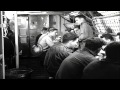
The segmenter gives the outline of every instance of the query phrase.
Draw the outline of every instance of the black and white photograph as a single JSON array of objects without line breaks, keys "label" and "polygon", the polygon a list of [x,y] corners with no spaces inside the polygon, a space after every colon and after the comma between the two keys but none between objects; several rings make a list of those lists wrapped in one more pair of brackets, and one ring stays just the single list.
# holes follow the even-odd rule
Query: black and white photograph
[{"label": "black and white photograph", "polygon": [[53,79],[92,79],[120,79],[120,11],[0,11],[0,79]]}]

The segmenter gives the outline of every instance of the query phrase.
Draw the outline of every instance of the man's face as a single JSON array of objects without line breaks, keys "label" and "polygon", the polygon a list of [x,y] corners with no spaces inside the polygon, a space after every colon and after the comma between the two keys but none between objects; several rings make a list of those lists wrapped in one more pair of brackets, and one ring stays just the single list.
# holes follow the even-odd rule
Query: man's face
[{"label": "man's face", "polygon": [[79,28],[74,28],[75,31],[79,30]]},{"label": "man's face", "polygon": [[58,32],[56,29],[55,31],[51,32],[51,34],[53,37],[57,36]]},{"label": "man's face", "polygon": [[111,40],[110,39],[102,38],[104,42],[105,41],[107,44],[111,43]]},{"label": "man's face", "polygon": [[76,25],[80,25],[82,23],[81,18],[76,17],[75,19],[75,23]]},{"label": "man's face", "polygon": [[116,41],[120,41],[120,36],[117,36],[115,37]]},{"label": "man's face", "polygon": [[74,40],[70,41],[70,46],[71,44],[70,48],[75,49],[73,48],[78,48],[79,46],[78,37],[77,39],[73,41]]},{"label": "man's face", "polygon": [[14,22],[10,22],[9,25],[10,23],[10,28],[14,33],[15,31],[15,27]]}]

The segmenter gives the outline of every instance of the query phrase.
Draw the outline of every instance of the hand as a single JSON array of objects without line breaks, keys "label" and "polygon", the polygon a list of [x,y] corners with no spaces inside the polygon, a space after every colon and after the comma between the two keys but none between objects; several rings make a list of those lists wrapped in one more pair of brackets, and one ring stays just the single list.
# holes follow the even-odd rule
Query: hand
[{"label": "hand", "polygon": [[63,37],[60,36],[56,37],[56,39],[57,41],[61,41],[61,38]]}]

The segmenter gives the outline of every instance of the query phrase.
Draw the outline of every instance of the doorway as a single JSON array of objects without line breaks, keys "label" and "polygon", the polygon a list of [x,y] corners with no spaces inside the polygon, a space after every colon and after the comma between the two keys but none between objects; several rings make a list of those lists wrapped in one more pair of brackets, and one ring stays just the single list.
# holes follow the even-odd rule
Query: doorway
[{"label": "doorway", "polygon": [[49,16],[47,15],[29,15],[27,16],[19,16],[18,19],[18,23],[19,33],[20,41],[22,48],[22,53],[21,57],[34,57],[34,56],[31,52],[31,47],[35,44],[35,40],[37,36],[38,35],[40,34],[43,27],[48,25],[49,23]]},{"label": "doorway", "polygon": [[29,32],[30,44],[29,42],[30,46],[29,44],[30,52],[30,56],[34,57],[35,56],[31,53],[31,49],[32,47],[35,43],[35,42],[37,35],[39,35],[40,34],[43,27],[49,26],[49,16],[47,15],[29,15]]},{"label": "doorway", "polygon": [[25,16],[19,16],[18,19],[18,24],[19,32],[20,42],[22,46],[22,55],[20,56],[25,57],[35,57],[31,52],[31,47],[35,44],[35,40],[37,36],[38,35],[40,34],[43,27],[54,27],[58,29],[58,35],[61,35],[64,29],[61,31],[62,27],[62,24],[61,19],[59,15],[27,15]]}]

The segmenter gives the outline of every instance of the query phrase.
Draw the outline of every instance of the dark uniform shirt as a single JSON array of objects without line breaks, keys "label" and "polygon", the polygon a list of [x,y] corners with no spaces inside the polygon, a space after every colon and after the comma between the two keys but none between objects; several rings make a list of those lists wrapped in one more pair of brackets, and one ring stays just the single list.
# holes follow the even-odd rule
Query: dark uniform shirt
[{"label": "dark uniform shirt", "polygon": [[83,76],[82,79],[120,79],[120,63],[115,63],[103,60],[101,61],[95,61],[90,63],[84,70]]},{"label": "dark uniform shirt", "polygon": [[44,64],[44,65],[49,73],[50,73],[50,75],[54,77],[55,76],[58,69],[62,62],[67,56],[73,52],[72,50],[67,48],[68,47],[63,46],[65,45],[61,43],[62,44],[58,44],[53,46],[49,49],[48,50],[45,57]]},{"label": "dark uniform shirt", "polygon": [[86,66],[92,61],[97,59],[94,57],[94,53],[86,49],[85,51],[85,49],[82,51],[77,51],[67,57],[62,63],[56,75],[56,79],[81,79],[83,73],[82,73],[85,66]]}]

